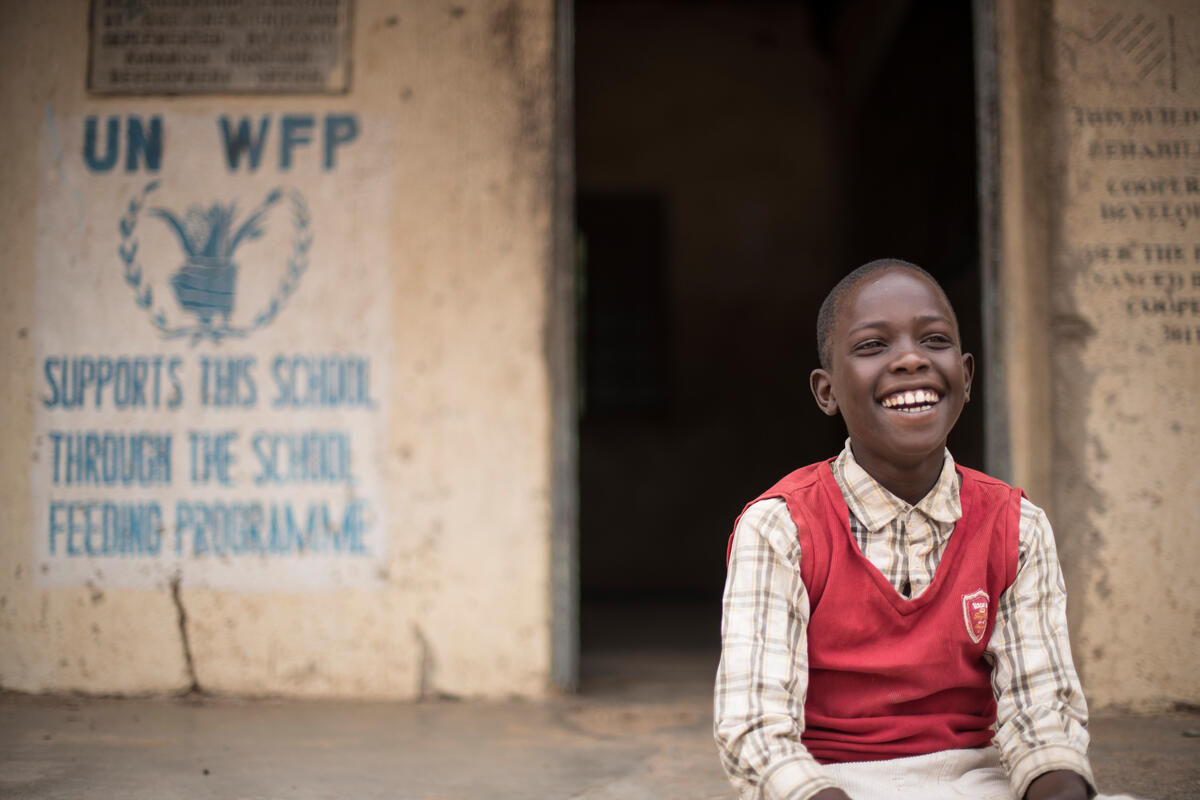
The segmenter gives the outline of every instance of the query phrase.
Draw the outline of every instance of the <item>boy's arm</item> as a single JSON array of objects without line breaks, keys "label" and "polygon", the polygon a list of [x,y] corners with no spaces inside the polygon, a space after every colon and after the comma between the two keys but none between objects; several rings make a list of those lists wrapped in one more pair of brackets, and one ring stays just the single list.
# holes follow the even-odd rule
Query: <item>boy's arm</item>
[{"label": "boy's arm", "polygon": [[770,499],[754,504],[742,515],[734,535],[723,601],[722,650],[714,697],[714,733],[724,768],[740,792],[751,792],[755,798],[805,800],[835,785],[801,743],[804,720],[803,706],[807,688],[807,654],[806,631],[810,612],[808,596],[800,576],[800,549],[795,526],[782,499]]},{"label": "boy's arm", "polygon": [[1088,742],[1086,705],[1072,661],[1066,621],[1065,590],[1051,528],[1042,510],[1022,498],[1020,523],[1018,569],[1013,583],[998,602],[995,627],[986,651],[993,662],[992,682],[997,701],[997,727],[995,742],[1017,798],[1070,798],[1081,796],[1066,788],[1075,781],[1056,773],[1064,771],[1076,775],[1089,797],[1095,794],[1094,781],[1086,754]]}]

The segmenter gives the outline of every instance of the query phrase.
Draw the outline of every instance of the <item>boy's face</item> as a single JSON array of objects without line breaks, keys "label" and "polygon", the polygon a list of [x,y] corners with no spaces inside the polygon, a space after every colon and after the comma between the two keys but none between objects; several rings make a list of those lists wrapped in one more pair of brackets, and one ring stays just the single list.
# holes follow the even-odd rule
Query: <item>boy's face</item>
[{"label": "boy's face", "polygon": [[962,353],[953,313],[939,291],[922,275],[900,267],[893,267],[866,278],[847,294],[838,311],[830,341],[831,356],[829,370],[819,369],[811,373],[812,390],[819,406],[827,415],[841,413],[849,433],[857,462],[874,475],[940,462],[948,434],[958,418],[969,393],[973,370],[973,356]]}]

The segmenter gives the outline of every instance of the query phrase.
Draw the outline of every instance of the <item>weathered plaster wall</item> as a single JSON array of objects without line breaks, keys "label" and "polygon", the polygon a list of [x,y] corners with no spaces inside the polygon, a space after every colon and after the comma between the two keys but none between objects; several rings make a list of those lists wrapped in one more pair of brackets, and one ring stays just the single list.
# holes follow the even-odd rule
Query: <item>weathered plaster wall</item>
[{"label": "weathered plaster wall", "polygon": [[1054,67],[1058,91],[1055,120],[1062,163],[1062,207],[1054,250],[1054,278],[1051,297],[1054,366],[1058,381],[1055,406],[1059,516],[1074,539],[1079,575],[1074,598],[1084,609],[1078,618],[1077,641],[1093,702],[1144,706],[1200,699],[1200,579],[1193,568],[1200,556],[1200,513],[1194,501],[1200,489],[1195,453],[1200,440],[1196,401],[1200,388],[1200,101],[1200,9],[1194,3],[1165,0],[1137,4],[1073,1],[1054,6]]},{"label": "weathered plaster wall", "polygon": [[1199,474],[1193,458],[1200,436],[1195,401],[1200,385],[1200,98],[1200,10],[1192,3],[1167,0],[1138,4],[1060,0],[1056,2],[1000,2],[996,4],[1001,153],[1001,318],[1005,345],[1013,479],[1051,512],[1068,587],[1075,654],[1091,704],[1152,708],[1200,701],[1200,579],[1196,578]]},{"label": "weathered plaster wall", "polygon": [[[554,4],[488,0],[454,5],[359,0],[354,4],[352,90],[344,96],[90,97],[85,90],[88,2],[54,0],[9,11],[0,38],[0,107],[7,129],[0,141],[0,235],[4,259],[0,274],[0,359],[6,379],[0,391],[0,686],[27,691],[156,692],[187,689],[194,678],[204,690],[252,694],[383,696],[540,694],[550,683],[550,387],[545,352],[553,168]],[[38,203],[47,186],[37,158],[46,120],[112,114],[351,113],[391,121],[379,170],[390,173],[391,216],[386,220],[387,320],[383,386],[375,387],[388,419],[372,468],[386,487],[386,558],[366,585],[234,587],[190,581],[185,567],[175,593],[168,577],[137,587],[99,577],[76,585],[50,585],[35,574],[33,489],[35,409],[42,389],[34,336],[46,323],[35,318]],[[129,351],[144,346],[148,330],[121,311]],[[303,297],[303,283],[294,302],[319,314],[323,297]],[[335,258],[309,267],[336,276],[342,267]],[[312,323],[353,331],[355,318]],[[267,357],[250,338],[238,351]],[[336,306],[337,280],[331,281],[325,299]],[[186,630],[192,663],[187,665],[180,627]],[[330,193],[312,177],[309,194]]]}]

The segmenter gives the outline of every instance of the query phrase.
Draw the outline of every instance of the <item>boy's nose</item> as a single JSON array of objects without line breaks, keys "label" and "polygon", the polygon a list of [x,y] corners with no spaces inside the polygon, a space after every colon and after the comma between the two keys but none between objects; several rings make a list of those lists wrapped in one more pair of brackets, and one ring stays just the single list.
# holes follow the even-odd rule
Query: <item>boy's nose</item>
[{"label": "boy's nose", "polygon": [[912,372],[928,367],[930,362],[924,353],[914,345],[899,346],[894,352],[894,357],[890,366],[892,371],[899,371]]}]

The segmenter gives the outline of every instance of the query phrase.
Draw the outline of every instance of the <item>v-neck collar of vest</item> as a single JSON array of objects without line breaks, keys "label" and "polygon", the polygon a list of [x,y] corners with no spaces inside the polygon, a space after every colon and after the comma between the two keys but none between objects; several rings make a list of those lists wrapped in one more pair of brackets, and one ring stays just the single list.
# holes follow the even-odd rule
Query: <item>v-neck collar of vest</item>
[{"label": "v-neck collar of vest", "polygon": [[[897,613],[905,616],[917,612],[933,601],[947,581],[946,575],[954,572],[953,568],[961,553],[965,536],[952,534],[935,571],[932,582],[920,595],[914,598],[906,598],[895,588],[874,563],[862,553],[850,530],[849,523],[849,510],[832,470],[832,459],[826,465],[826,469],[818,470],[821,483],[837,510],[840,533],[849,542],[852,558],[857,558],[873,580],[876,587]],[[962,515],[959,521],[967,517],[967,498],[960,496]],[[956,465],[955,471],[961,486],[963,475]]]}]

